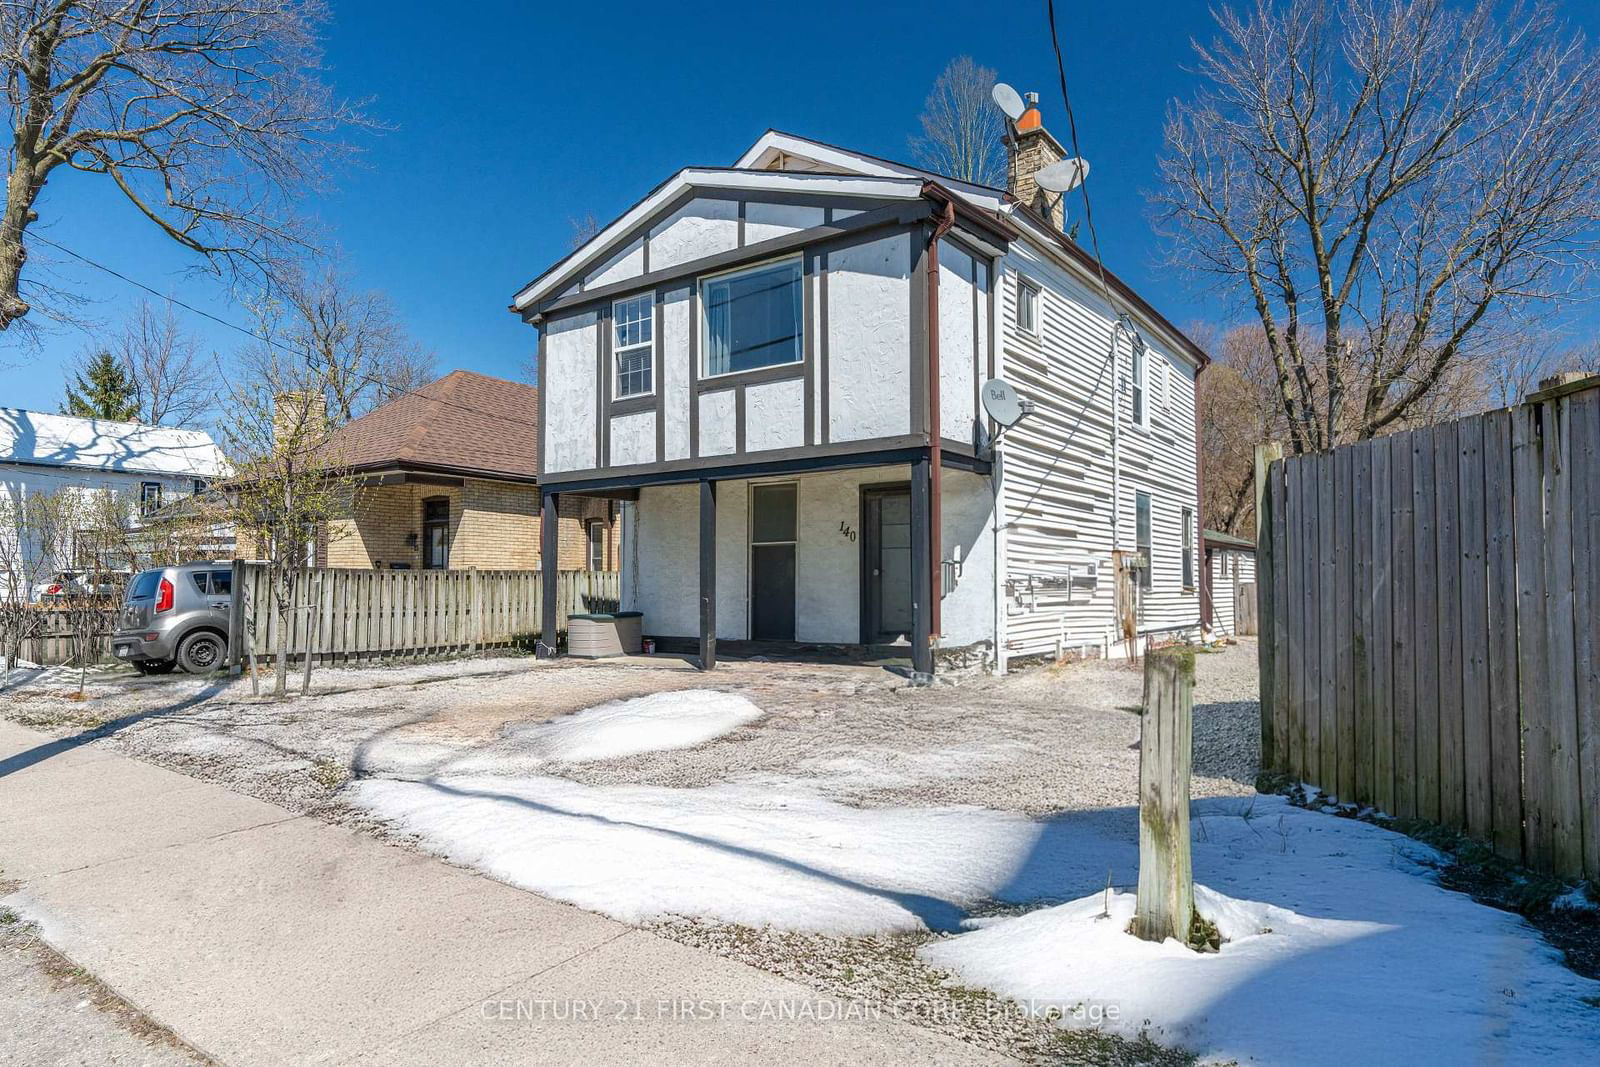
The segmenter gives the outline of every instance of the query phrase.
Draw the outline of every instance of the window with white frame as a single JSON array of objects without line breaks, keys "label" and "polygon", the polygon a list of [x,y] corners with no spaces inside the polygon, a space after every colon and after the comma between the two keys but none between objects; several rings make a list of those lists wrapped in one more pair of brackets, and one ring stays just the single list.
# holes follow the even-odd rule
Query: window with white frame
[{"label": "window with white frame", "polygon": [[1133,422],[1140,427],[1148,427],[1149,423],[1147,352],[1143,343],[1136,338],[1133,345],[1132,358],[1132,412]]},{"label": "window with white frame", "polygon": [[1037,336],[1040,332],[1039,321],[1040,289],[1038,285],[1019,275],[1017,279],[1018,286],[1017,299],[1017,324],[1021,331]]},{"label": "window with white frame", "polygon": [[150,481],[140,482],[140,511],[141,515],[147,515],[159,509],[162,501],[162,486],[160,482]]},{"label": "window with white frame", "polygon": [[801,362],[803,358],[803,274],[799,257],[704,279],[701,284],[706,344],[701,374],[708,377]]},{"label": "window with white frame", "polygon": [[590,520],[587,526],[587,544],[588,569],[592,571],[602,571],[606,569],[606,540],[607,528],[604,520]]},{"label": "window with white frame", "polygon": [[1183,528],[1182,584],[1185,592],[1195,589],[1195,556],[1194,513],[1192,509],[1186,507],[1181,510],[1181,520]]},{"label": "window with white frame", "polygon": [[645,395],[653,393],[653,295],[645,295],[618,301],[613,305],[613,347],[615,366],[615,397],[620,398]]},{"label": "window with white frame", "polygon": [[1136,545],[1140,558],[1141,567],[1139,581],[1141,588],[1148,590],[1152,587],[1153,555],[1153,501],[1150,493],[1137,490],[1135,504],[1136,518]]}]

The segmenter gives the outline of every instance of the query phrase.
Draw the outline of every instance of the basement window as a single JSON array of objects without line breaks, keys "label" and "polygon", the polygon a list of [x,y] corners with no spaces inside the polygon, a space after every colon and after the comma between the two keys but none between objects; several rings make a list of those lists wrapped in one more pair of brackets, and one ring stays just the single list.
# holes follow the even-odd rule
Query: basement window
[{"label": "basement window", "polygon": [[653,392],[653,316],[654,304],[652,295],[646,295],[618,301],[613,306],[614,355],[615,365],[615,397],[622,398],[647,395]]},{"label": "basement window", "polygon": [[706,344],[701,376],[709,377],[801,362],[803,358],[802,266],[799,257],[704,279],[701,284]]}]

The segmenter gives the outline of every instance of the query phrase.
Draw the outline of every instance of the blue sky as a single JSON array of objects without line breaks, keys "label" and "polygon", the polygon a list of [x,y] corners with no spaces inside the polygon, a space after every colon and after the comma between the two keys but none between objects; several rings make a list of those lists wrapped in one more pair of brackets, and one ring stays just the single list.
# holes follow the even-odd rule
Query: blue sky
[{"label": "blue sky", "polygon": [[[769,126],[893,158],[907,158],[923,99],[946,61],[968,53],[1021,90],[1039,90],[1047,127],[1067,138],[1043,2],[992,6],[810,2],[802,5],[544,5],[480,3],[457,25],[442,24],[436,5],[337,0],[327,40],[331,80],[346,97],[375,97],[369,111],[394,130],[363,139],[364,159],[340,179],[337,193],[308,205],[325,223],[363,285],[388,291],[413,333],[436,353],[441,371],[461,367],[514,378],[533,352],[536,332],[504,310],[514,290],[568,250],[572,219],[589,213],[606,222],[681,165],[730,163]],[[1096,218],[1107,263],[1179,324],[1227,315],[1217,298],[1162,270],[1143,195],[1153,186],[1167,100],[1191,92],[1192,38],[1213,35],[1207,5],[1196,0],[1128,0],[1117,5],[1063,2],[1058,9],[1083,154],[1090,159]],[[243,325],[249,319],[210,278],[185,276],[189,259],[90,178],[71,174],[52,180],[40,208],[51,239]],[[31,354],[0,334],[0,404],[55,410],[62,394],[62,363],[89,344],[85,334],[62,331]],[[113,325],[140,294],[112,278],[62,264],[61,280],[95,301],[90,313]],[[245,339],[187,314],[192,329],[224,356]],[[1600,13],[1570,5],[1574,19],[1600,29]]]}]

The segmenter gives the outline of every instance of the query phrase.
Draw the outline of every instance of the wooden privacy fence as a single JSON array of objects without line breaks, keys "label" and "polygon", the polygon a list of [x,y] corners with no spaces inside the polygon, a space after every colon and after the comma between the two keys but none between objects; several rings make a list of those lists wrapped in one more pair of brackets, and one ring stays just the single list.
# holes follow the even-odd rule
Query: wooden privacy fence
[{"label": "wooden privacy fence", "polygon": [[1258,553],[1263,765],[1319,786],[1342,800],[1372,805],[1392,815],[1434,821],[1488,842],[1502,855],[1563,876],[1600,878],[1600,566],[1600,377],[1531,396],[1529,404],[1275,463],[1265,468]]},{"label": "wooden privacy fence", "polygon": [[[45,666],[70,664],[81,665],[86,659],[90,666],[111,656],[111,635],[117,619],[117,608],[111,607],[79,608],[75,611],[92,611],[95,617],[85,628],[86,641],[80,638],[73,613],[53,608],[32,606],[26,609],[21,623],[22,633],[19,655],[22,660]],[[4,650],[0,648],[0,667],[3,667]]]},{"label": "wooden privacy fence", "polygon": [[[385,571],[358,569],[309,568],[297,573],[296,607],[284,615],[278,611],[269,590],[266,564],[235,562],[231,659],[238,665],[252,650],[259,661],[273,657],[283,636],[291,659],[299,659],[309,650],[319,661],[335,662],[458,653],[511,645],[514,639],[539,632],[543,597],[540,571],[511,570]],[[617,610],[621,582],[616,571],[563,571],[557,578],[557,626],[564,630],[569,614]]]}]

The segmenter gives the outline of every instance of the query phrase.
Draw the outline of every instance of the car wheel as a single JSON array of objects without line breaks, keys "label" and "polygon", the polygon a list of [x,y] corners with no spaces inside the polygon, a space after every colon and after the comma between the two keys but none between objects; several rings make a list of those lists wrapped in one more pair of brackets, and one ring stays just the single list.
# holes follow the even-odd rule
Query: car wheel
[{"label": "car wheel", "polygon": [[172,672],[178,664],[173,660],[133,660],[132,665],[137,672],[147,675],[164,675]]},{"label": "car wheel", "polygon": [[189,674],[208,674],[216,670],[223,662],[226,650],[223,639],[214,633],[200,632],[185,637],[177,650],[177,663]]}]

